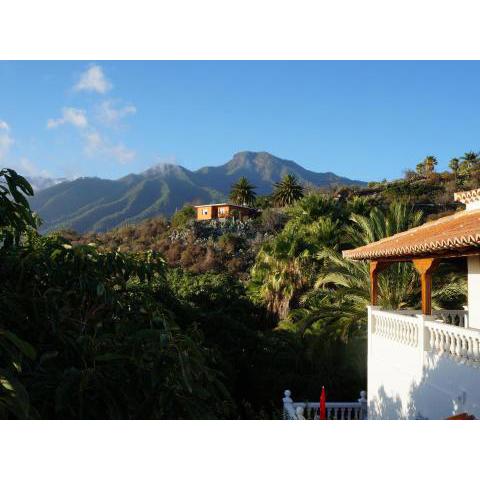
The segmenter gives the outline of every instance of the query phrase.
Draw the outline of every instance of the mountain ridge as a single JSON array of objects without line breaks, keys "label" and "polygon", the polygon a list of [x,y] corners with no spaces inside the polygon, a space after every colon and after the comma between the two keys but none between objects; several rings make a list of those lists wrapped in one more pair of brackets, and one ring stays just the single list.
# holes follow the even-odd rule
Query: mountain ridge
[{"label": "mountain ridge", "polygon": [[236,153],[231,160],[220,166],[206,166],[193,171],[179,165],[165,163],[156,165],[142,172],[129,174],[116,180],[109,180],[96,177],[84,177],[57,184],[37,192],[31,202],[32,207],[44,221],[42,231],[58,230],[64,228],[73,229],[79,232],[108,230],[126,223],[134,223],[158,215],[170,215],[187,203],[207,203],[225,201],[232,185],[242,176],[246,176],[256,187],[257,194],[263,195],[271,193],[274,183],[278,182],[286,173],[293,173],[305,186],[318,187],[327,187],[334,184],[353,185],[364,185],[364,182],[338,176],[331,172],[313,172],[290,160],[285,160],[265,152],[244,151]]}]

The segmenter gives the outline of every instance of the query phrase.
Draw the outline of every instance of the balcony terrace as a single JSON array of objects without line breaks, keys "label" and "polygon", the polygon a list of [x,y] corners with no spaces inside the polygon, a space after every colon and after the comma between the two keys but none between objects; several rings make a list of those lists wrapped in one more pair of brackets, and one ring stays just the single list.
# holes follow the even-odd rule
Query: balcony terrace
[{"label": "balcony terrace", "polygon": [[[368,418],[426,418],[439,419],[462,413],[470,413],[480,418],[480,297],[477,293],[480,289],[480,189],[456,194],[454,199],[465,204],[467,209],[355,249],[342,252],[345,257],[355,261],[370,261],[370,282],[371,304],[368,313]],[[412,262],[420,277],[421,283],[422,310],[418,311],[407,310],[389,311],[379,307],[378,279],[381,272],[395,262]],[[432,310],[432,278],[439,264],[460,257],[466,258],[468,286],[468,310]]]}]

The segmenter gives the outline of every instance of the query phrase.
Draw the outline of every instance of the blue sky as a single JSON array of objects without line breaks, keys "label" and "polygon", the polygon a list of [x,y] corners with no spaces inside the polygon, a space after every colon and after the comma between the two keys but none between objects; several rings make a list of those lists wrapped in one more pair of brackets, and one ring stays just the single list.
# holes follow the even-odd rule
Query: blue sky
[{"label": "blue sky", "polygon": [[117,178],[131,172],[140,172],[159,162],[172,162],[194,169],[207,165],[219,165],[229,160],[235,152],[245,150],[268,151],[282,158],[291,159],[312,170],[329,171],[352,178],[371,180],[399,177],[406,168],[412,168],[427,155],[437,155],[440,168],[446,168],[449,159],[470,150],[480,150],[480,62],[429,62],[233,61],[184,62],[166,61],[108,62],[56,61],[17,62],[0,61],[0,165],[12,167],[25,174],[56,176],[95,176]]}]

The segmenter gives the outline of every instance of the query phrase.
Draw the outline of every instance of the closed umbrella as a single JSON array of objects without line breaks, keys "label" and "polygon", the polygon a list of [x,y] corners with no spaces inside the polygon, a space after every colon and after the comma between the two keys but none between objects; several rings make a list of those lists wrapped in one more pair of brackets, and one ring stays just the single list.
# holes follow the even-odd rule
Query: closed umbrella
[{"label": "closed umbrella", "polygon": [[322,386],[322,389],[320,399],[320,415],[319,419],[322,420],[326,420],[326,395],[324,386]]}]

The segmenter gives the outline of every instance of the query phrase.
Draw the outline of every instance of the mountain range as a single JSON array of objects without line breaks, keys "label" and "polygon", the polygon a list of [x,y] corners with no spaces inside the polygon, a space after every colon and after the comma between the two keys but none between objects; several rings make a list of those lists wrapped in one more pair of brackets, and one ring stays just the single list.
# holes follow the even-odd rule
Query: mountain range
[{"label": "mountain range", "polygon": [[293,161],[280,159],[266,152],[246,152],[236,153],[231,160],[221,166],[205,167],[195,171],[191,171],[181,166],[172,164],[160,164],[139,174],[131,174],[116,180],[110,180],[93,177],[84,177],[56,184],[36,192],[30,203],[33,210],[37,212],[43,221],[42,232],[68,228],[81,233],[88,231],[105,231],[126,223],[135,223],[147,218],[159,215],[170,215],[187,203],[196,204],[226,201],[232,184],[244,175],[256,188],[256,192],[261,195],[270,194],[274,183],[279,181],[286,173],[293,173],[304,186],[327,187],[335,184],[350,185],[363,185],[363,182],[338,176],[331,172],[319,173],[308,170]]},{"label": "mountain range", "polygon": [[33,188],[34,192],[38,192],[45,189],[62,182],[68,181],[68,178],[52,178],[41,176],[27,176],[25,177]]}]

